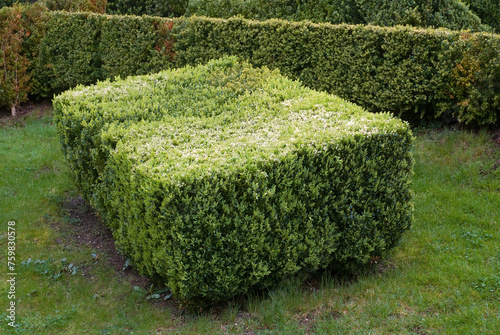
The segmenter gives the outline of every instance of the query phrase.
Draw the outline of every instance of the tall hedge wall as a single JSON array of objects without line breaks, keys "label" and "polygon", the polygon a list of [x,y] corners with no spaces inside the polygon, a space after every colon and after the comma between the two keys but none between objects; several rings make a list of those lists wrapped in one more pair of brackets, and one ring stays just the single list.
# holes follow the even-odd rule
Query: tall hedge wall
[{"label": "tall hedge wall", "polygon": [[374,114],[334,96],[314,91],[267,69],[254,69],[230,57],[193,68],[178,69],[66,91],[54,99],[55,120],[63,146],[63,150],[85,195],[98,210],[112,230],[117,245],[137,266],[140,271],[169,287],[176,296],[188,305],[199,306],[247,292],[251,287],[266,287],[298,272],[308,272],[327,267],[356,267],[388,252],[412,224],[411,181],[413,160],[411,153],[412,136],[408,125],[386,113]]},{"label": "tall hedge wall", "polygon": [[41,40],[46,32],[45,25],[47,20],[44,14],[46,11],[46,7],[37,4],[29,6],[23,6],[16,4],[15,6],[0,8],[0,107],[7,107],[11,109],[13,115],[16,115],[16,110],[19,105],[27,100],[28,96],[32,89],[32,84],[34,63],[38,57]]},{"label": "tall hedge wall", "polygon": [[185,12],[189,0],[109,0],[106,12],[110,14],[133,15],[146,15],[168,17],[175,17],[182,16]]},{"label": "tall hedge wall", "polygon": [[495,34],[398,27],[385,28],[376,26],[319,24],[273,20],[260,22],[236,18],[227,20],[196,17],[170,19],[155,17],[111,16],[83,13],[50,12],[44,15],[47,27],[39,45],[30,56],[31,94],[48,97],[79,84],[86,84],[107,78],[156,72],[163,68],[197,64],[226,55],[236,55],[251,62],[255,66],[267,66],[280,69],[282,73],[313,88],[333,93],[375,112],[388,111],[412,119],[452,116],[469,125],[490,126],[498,124],[500,109],[500,36]]},{"label": "tall hedge wall", "polygon": [[0,8],[11,6],[15,5],[16,3],[19,4],[29,3],[32,1],[28,0],[0,0]]},{"label": "tall hedge wall", "polygon": [[58,93],[81,84],[85,85],[109,78],[157,72],[172,65],[173,55],[172,44],[168,50],[169,26],[168,21],[160,18],[129,16],[109,16],[87,13],[76,13],[56,12],[50,14],[47,32],[42,41],[34,72],[34,80],[36,84],[32,92],[43,97],[51,97],[54,93]]}]

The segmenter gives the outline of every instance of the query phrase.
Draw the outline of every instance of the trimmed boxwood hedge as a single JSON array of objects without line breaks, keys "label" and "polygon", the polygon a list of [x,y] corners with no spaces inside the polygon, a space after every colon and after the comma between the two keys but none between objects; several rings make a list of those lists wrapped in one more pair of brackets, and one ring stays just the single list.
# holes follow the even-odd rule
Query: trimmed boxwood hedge
[{"label": "trimmed boxwood hedge", "polygon": [[234,55],[247,60],[254,65],[280,69],[283,74],[293,79],[298,79],[311,88],[334,94],[360,105],[373,112],[388,111],[410,120],[430,119],[452,116],[463,123],[474,126],[492,126],[498,124],[500,111],[500,59],[498,52],[500,45],[500,35],[402,27],[388,28],[384,27],[319,24],[273,20],[260,22],[237,18],[227,20],[195,17],[171,19],[149,17],[107,16],[85,13],[51,13],[46,34],[41,43],[40,54],[34,63],[32,93],[47,97],[79,84],[87,84],[108,78],[157,72],[165,68],[199,64],[227,55]]},{"label": "trimmed boxwood hedge", "polygon": [[147,15],[169,17],[173,17],[182,16],[185,12],[186,7],[188,4],[189,0],[108,0],[108,4],[106,10],[107,14],[136,15],[140,16],[143,15]]},{"label": "trimmed boxwood hedge", "polygon": [[117,245],[135,264],[140,272],[169,287],[176,296],[188,306],[201,306],[246,292],[252,287],[266,287],[299,272],[307,273],[325,267],[354,268],[384,254],[398,243],[402,235],[412,224],[411,180],[413,161],[411,152],[412,136],[408,125],[386,113],[372,114],[340,98],[311,90],[268,69],[256,69],[233,58],[224,58],[195,68],[190,67],[77,88],[63,93],[54,99],[54,115],[65,155],[83,192],[111,228]]},{"label": "trimmed boxwood hedge", "polygon": [[123,77],[157,72],[173,65],[173,54],[169,34],[171,27],[168,21],[160,18],[129,16],[107,16],[89,13],[76,13],[54,12],[48,14],[47,30],[41,43],[40,51],[34,65],[33,78],[34,83],[32,93],[44,97],[52,97],[55,93],[59,93],[78,85],[87,85],[102,80],[119,76]]},{"label": "trimmed boxwood hedge", "polygon": [[106,16],[88,13],[82,14],[78,13],[74,14],[61,12],[47,14],[50,18],[47,23],[47,30],[42,40],[39,53],[34,65],[34,78],[33,93],[46,97],[51,97],[55,93],[59,93],[71,87],[91,84],[103,78],[101,69],[102,65],[101,55],[99,51],[99,38],[102,32],[102,26]]}]

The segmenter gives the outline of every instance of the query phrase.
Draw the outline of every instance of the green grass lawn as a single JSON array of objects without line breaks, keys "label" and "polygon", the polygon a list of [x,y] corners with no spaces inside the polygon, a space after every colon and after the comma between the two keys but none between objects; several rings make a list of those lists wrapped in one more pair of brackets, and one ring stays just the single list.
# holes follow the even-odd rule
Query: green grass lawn
[{"label": "green grass lawn", "polygon": [[[68,214],[67,205],[69,200],[78,198],[78,194],[68,172],[50,116],[36,111],[25,118],[3,123],[0,128],[0,233],[2,264],[0,334],[283,334],[498,334],[500,327],[500,189],[500,149],[486,132],[475,133],[463,131],[431,130],[416,131],[414,188],[415,224],[391,255],[357,274],[349,276],[326,272],[304,281],[290,280],[266,292],[255,292],[196,315],[187,313],[174,301],[153,298],[154,288],[150,288],[138,276],[117,267],[109,250],[94,243],[76,243],[75,234],[86,231],[85,222]],[[15,221],[16,241],[15,259],[16,269],[16,329],[8,326],[7,311],[9,305],[7,275],[8,221]],[[82,213],[88,210],[81,206]]]}]

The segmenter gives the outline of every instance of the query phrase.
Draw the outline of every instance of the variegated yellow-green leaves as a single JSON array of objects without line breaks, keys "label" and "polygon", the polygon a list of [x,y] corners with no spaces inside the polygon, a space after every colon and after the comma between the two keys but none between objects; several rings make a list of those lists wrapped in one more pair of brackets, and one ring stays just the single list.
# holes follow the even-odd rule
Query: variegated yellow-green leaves
[{"label": "variegated yellow-green leaves", "polygon": [[117,245],[135,264],[141,272],[170,287],[175,295],[188,305],[199,306],[247,292],[251,287],[266,287],[300,271],[308,272],[327,267],[352,268],[384,255],[412,224],[411,182],[413,161],[410,150],[413,137],[407,124],[385,113],[371,114],[360,107],[334,96],[314,91],[265,68],[258,69],[232,58],[223,58],[201,66],[165,71],[154,75],[134,77],[70,90],[54,98],[55,117],[65,155],[84,194],[111,228]]}]

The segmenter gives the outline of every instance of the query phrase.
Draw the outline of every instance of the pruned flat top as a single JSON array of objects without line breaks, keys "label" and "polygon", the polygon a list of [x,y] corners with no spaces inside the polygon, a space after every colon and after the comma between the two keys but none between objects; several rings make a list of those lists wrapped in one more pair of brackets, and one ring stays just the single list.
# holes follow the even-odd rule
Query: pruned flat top
[{"label": "pruned flat top", "polygon": [[289,80],[274,71],[266,69],[255,69],[245,63],[238,63],[235,58],[224,58],[200,67],[161,72],[157,74],[101,83],[94,86],[80,88],[64,93],[59,99],[68,99],[72,107],[65,110],[86,125],[97,123],[103,130],[102,139],[117,142],[115,154],[125,155],[134,162],[134,169],[142,170],[153,176],[168,180],[183,179],[186,175],[199,176],[207,173],[236,171],[266,161],[279,160],[305,146],[318,151],[352,135],[366,135],[395,132],[407,128],[404,124],[387,114],[372,114],[359,107],[340,98],[303,87],[299,82]]}]

